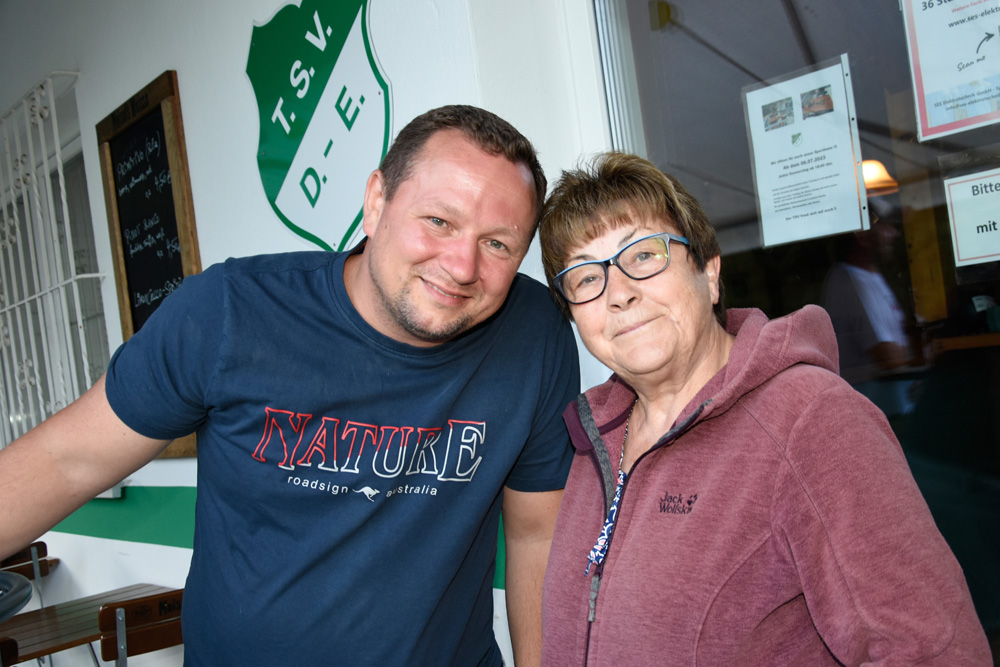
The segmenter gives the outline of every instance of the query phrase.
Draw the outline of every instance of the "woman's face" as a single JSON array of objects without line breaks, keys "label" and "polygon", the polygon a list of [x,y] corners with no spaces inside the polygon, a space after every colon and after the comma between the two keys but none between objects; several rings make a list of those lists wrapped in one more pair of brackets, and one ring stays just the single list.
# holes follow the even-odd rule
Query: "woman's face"
[{"label": "woman's face", "polygon": [[[666,270],[650,278],[637,281],[628,277],[616,266],[609,266],[606,288],[596,300],[569,307],[584,344],[595,357],[632,384],[645,378],[657,380],[670,378],[685,379],[719,337],[709,335],[717,325],[712,308],[719,298],[719,257],[711,258],[704,271],[698,270],[685,245],[673,241],[669,246],[671,260]],[[648,235],[664,232],[679,233],[674,226],[661,221],[645,220],[612,229],[590,242],[573,249],[565,262],[566,268],[582,262],[609,258],[633,241]]]}]

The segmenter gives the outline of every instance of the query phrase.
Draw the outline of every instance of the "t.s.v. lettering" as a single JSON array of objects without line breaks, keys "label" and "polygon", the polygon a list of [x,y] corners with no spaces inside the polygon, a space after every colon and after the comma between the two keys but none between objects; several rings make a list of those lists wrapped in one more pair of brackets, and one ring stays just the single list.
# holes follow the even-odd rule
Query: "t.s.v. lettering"
[{"label": "t.s.v. lettering", "polygon": [[260,462],[271,462],[286,470],[293,470],[299,467],[314,467],[331,473],[356,474],[369,467],[379,477],[390,479],[403,475],[430,475],[442,481],[470,482],[482,460],[480,448],[485,441],[485,422],[449,420],[446,427],[379,425],[329,417],[313,420],[313,415],[265,407],[263,434],[252,456]]}]

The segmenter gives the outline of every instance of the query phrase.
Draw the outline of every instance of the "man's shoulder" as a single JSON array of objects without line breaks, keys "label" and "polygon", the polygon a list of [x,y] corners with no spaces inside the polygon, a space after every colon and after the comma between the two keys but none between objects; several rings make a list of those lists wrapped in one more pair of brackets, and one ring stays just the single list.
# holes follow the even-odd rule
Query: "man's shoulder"
[{"label": "man's shoulder", "polygon": [[512,284],[507,302],[507,309],[521,316],[528,314],[556,322],[564,320],[547,286],[535,279],[523,273],[518,273]]},{"label": "man's shoulder", "polygon": [[179,291],[188,302],[199,302],[210,308],[220,307],[219,299],[225,300],[227,294],[239,293],[249,300],[262,289],[271,292],[275,290],[302,290],[304,286],[322,281],[324,285],[338,273],[330,269],[342,254],[326,251],[302,251],[294,252],[235,257],[213,264],[200,273],[188,276]]},{"label": "man's shoulder", "polygon": [[518,272],[512,285],[512,291],[517,290],[521,290],[533,294],[549,294],[546,285],[538,280],[524,273]]},{"label": "man's shoulder", "polygon": [[247,276],[279,272],[298,271],[307,272],[326,268],[336,261],[342,254],[328,251],[297,251],[295,252],[264,254],[241,257],[232,257],[224,261],[220,267],[227,276]]}]

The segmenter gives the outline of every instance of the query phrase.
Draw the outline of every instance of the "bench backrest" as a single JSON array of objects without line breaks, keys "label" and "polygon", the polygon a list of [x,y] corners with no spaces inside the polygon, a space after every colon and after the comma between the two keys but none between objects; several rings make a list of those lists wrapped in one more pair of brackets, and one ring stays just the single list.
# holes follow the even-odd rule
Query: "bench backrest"
[{"label": "bench backrest", "polygon": [[32,544],[20,551],[0,561],[0,570],[14,572],[30,579],[35,580],[35,569],[37,560],[38,573],[40,577],[48,576],[53,569],[58,565],[60,559],[48,557],[46,542],[40,541]]},{"label": "bench backrest", "polygon": [[0,639],[0,665],[12,665],[17,662],[18,650],[16,641],[10,638],[4,637]]},{"label": "bench backrest", "polygon": [[[181,623],[181,612],[183,588],[143,597],[104,605],[99,609],[98,619],[101,636],[101,656],[104,661],[119,660],[123,665],[125,656],[140,654],[182,644]],[[124,642],[119,634],[120,627],[125,629]]]}]

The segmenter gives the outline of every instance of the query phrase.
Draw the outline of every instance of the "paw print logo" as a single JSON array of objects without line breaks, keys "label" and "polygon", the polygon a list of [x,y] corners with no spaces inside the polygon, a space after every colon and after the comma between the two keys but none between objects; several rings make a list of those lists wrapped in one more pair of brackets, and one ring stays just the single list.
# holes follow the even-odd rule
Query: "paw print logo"
[{"label": "paw print logo", "polygon": [[698,497],[698,494],[691,494],[686,501],[686,503],[689,507],[694,505],[693,504],[697,501]]}]

